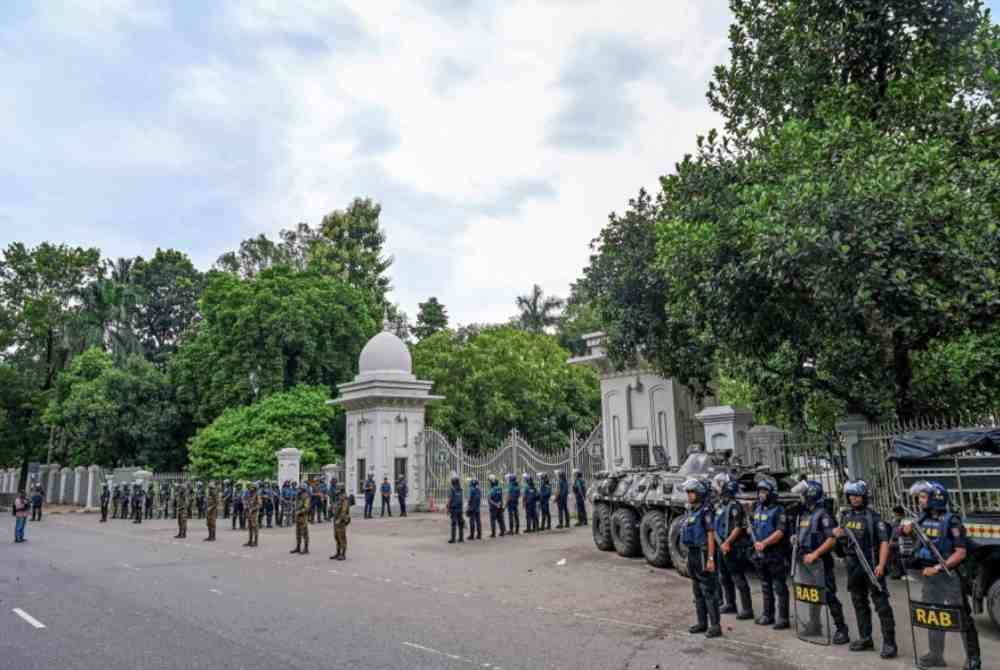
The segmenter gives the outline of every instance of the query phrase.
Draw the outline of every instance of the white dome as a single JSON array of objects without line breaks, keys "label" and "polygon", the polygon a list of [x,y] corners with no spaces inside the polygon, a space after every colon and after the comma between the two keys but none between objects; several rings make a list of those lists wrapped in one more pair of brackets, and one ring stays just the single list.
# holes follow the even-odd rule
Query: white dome
[{"label": "white dome", "polygon": [[359,360],[359,375],[387,374],[408,375],[412,373],[412,361],[410,353],[406,345],[394,333],[383,331],[374,336],[362,349]]}]

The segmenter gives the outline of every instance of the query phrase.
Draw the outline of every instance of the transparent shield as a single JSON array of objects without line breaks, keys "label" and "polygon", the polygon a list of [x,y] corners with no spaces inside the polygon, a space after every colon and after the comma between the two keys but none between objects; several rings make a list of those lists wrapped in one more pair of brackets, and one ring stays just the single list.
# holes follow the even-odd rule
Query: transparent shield
[{"label": "transparent shield", "polygon": [[826,574],[822,561],[819,560],[808,566],[800,559],[795,567],[793,586],[793,596],[796,632],[799,639],[815,644],[830,645],[832,637],[829,609],[827,605]]},{"label": "transparent shield", "polygon": [[949,667],[963,667],[967,658],[963,634],[966,625],[962,605],[962,589],[959,576],[955,572],[950,576],[943,572],[927,578],[920,569],[912,569],[907,571],[907,585],[915,660],[919,667],[945,664]]}]

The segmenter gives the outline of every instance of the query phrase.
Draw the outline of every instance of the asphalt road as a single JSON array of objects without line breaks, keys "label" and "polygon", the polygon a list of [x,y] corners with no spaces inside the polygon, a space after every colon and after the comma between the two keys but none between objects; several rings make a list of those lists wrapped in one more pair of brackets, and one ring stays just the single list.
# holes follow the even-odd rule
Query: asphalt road
[{"label": "asphalt road", "polygon": [[[711,641],[687,634],[692,608],[689,582],[671,571],[651,569],[640,560],[628,560],[594,549],[587,528],[453,545],[446,545],[447,521],[439,515],[413,515],[406,519],[353,520],[347,562],[328,560],[333,547],[331,525],[312,526],[312,554],[301,557],[287,553],[294,545],[293,529],[262,529],[259,549],[242,548],[246,536],[219,520],[219,542],[205,544],[203,521],[191,520],[187,541],[174,540],[175,526],[167,521],[98,523],[94,515],[64,514],[28,526],[28,544],[0,544],[0,669],[30,670],[204,668],[439,668],[508,670],[546,668],[659,668],[739,669],[834,668],[848,662],[855,669],[909,667],[910,660],[882,661],[872,654],[851,654],[842,648],[816,647],[797,641],[793,636],[726,618],[726,637]],[[985,658],[996,657],[1000,644],[992,630],[984,634]],[[910,636],[901,618],[900,639]]]}]

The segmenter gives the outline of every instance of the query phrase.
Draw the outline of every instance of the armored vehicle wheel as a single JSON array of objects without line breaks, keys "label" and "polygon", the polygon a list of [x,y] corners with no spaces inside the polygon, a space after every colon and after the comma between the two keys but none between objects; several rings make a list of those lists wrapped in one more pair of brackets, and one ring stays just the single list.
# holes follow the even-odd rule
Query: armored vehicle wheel
[{"label": "armored vehicle wheel", "polygon": [[661,511],[651,510],[645,513],[640,524],[640,541],[643,554],[650,565],[663,568],[671,567],[671,560],[669,544],[669,535],[665,517]]},{"label": "armored vehicle wheel", "polygon": [[679,515],[670,523],[669,536],[669,548],[672,562],[677,571],[681,576],[688,577],[687,562],[687,550],[681,543],[681,533],[685,518],[683,515]]},{"label": "armored vehicle wheel", "polygon": [[636,513],[631,509],[623,507],[615,511],[611,518],[611,533],[614,547],[618,554],[624,557],[634,557],[640,555],[639,525]]},{"label": "armored vehicle wheel", "polygon": [[594,541],[597,548],[603,551],[610,551],[614,549],[614,545],[611,533],[611,511],[608,505],[603,503],[599,503],[594,506],[592,513],[592,529]]},{"label": "armored vehicle wheel", "polygon": [[991,585],[987,591],[986,598],[986,607],[991,620],[995,626],[1000,627],[1000,578]]}]

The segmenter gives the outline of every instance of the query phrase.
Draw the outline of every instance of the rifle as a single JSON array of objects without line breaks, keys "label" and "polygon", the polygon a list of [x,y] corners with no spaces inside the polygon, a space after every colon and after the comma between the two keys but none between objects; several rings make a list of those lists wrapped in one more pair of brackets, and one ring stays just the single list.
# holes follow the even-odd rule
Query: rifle
[{"label": "rifle", "polygon": [[927,547],[941,567],[949,577],[954,576],[953,572],[948,568],[945,560],[935,545],[929,541],[916,521],[920,515],[915,515],[909,508],[901,504],[905,512],[914,519],[910,526],[918,540],[926,547]]},{"label": "rifle", "polygon": [[842,527],[849,539],[853,549],[872,585],[879,593],[883,593],[883,589],[874,573],[870,564],[865,556],[858,540],[851,529],[845,525],[840,527]]}]

